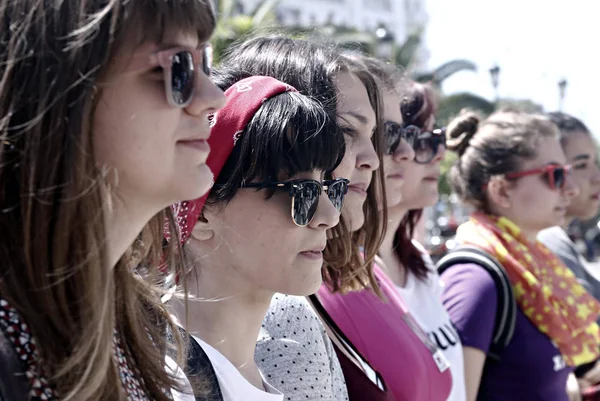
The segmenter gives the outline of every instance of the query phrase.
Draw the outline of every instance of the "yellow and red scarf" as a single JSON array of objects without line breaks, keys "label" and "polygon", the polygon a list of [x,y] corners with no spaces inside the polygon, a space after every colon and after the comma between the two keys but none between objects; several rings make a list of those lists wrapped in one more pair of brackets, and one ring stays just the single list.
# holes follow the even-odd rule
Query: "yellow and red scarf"
[{"label": "yellow and red scarf", "polygon": [[600,313],[600,305],[576,279],[574,275],[554,254],[538,241],[532,242],[523,235],[519,227],[504,217],[495,217],[476,212],[469,220],[458,228],[457,237],[458,243],[476,246],[495,256],[505,269],[512,284],[518,306],[536,327],[554,342],[568,365],[577,366],[597,360],[600,355],[600,330],[595,321]]}]

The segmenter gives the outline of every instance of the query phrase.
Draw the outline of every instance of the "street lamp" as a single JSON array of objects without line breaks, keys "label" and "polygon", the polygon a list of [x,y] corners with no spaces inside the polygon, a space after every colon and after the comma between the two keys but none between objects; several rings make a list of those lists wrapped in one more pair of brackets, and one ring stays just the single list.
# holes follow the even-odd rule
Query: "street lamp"
[{"label": "street lamp", "polygon": [[390,60],[392,56],[395,39],[393,33],[388,30],[383,24],[380,24],[375,32],[375,34],[378,40],[377,55],[380,58],[386,60]]},{"label": "street lamp", "polygon": [[490,77],[491,75],[492,84],[495,94],[495,99],[496,105],[499,101],[499,94],[498,90],[499,84],[499,77],[501,69],[500,68],[496,63],[492,68],[489,69]]},{"label": "street lamp", "polygon": [[559,111],[563,111],[564,105],[564,101],[566,93],[566,89],[568,84],[568,81],[564,78],[558,82],[559,92]]}]

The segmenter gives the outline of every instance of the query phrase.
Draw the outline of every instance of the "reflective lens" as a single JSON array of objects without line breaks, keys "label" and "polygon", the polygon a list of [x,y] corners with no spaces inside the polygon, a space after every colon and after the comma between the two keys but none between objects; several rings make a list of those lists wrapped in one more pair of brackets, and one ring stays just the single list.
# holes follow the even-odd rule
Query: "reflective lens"
[{"label": "reflective lens", "polygon": [[171,76],[171,92],[173,102],[177,105],[183,105],[189,102],[194,92],[195,80],[195,70],[193,56],[191,52],[185,50],[172,55]]},{"label": "reflective lens", "polygon": [[291,190],[293,198],[292,203],[292,217],[295,223],[299,226],[304,226],[308,225],[314,216],[318,207],[318,202],[321,191],[321,187],[317,182],[307,181],[305,182],[297,182],[292,186]]},{"label": "reflective lens", "polygon": [[421,164],[426,164],[432,161],[438,153],[440,146],[446,147],[445,129],[436,129],[431,132],[421,132],[418,136],[413,147],[415,154],[415,162]]},{"label": "reflective lens", "polygon": [[418,127],[414,126],[409,126],[404,128],[398,123],[391,121],[386,121],[384,124],[385,148],[386,154],[392,155],[397,149],[402,139],[406,140],[410,147],[414,147],[415,141],[420,131]]},{"label": "reflective lens", "polygon": [[341,212],[343,205],[344,200],[346,195],[348,191],[348,180],[339,179],[337,180],[333,180],[325,181],[324,184],[326,186],[327,190],[328,197],[338,212]]},{"label": "reflective lens", "polygon": [[202,65],[203,71],[205,75],[210,76],[211,74],[213,59],[213,50],[212,46],[208,45],[206,45],[203,52],[202,61]]}]

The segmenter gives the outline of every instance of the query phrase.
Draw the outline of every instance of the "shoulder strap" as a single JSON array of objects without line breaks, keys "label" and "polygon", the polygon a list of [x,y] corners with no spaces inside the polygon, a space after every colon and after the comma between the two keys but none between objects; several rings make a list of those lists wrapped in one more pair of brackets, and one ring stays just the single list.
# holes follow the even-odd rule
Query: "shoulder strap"
[{"label": "shoulder strap", "polygon": [[221,391],[216,373],[210,360],[200,345],[181,327],[180,332],[183,337],[189,341],[187,364],[185,373],[194,388],[199,386],[193,385],[200,383],[199,387],[203,390],[203,394],[195,397],[197,401],[223,401],[224,399]]},{"label": "shoulder strap", "polygon": [[0,329],[0,400],[8,401],[15,400],[23,400],[28,398],[29,388],[24,371],[11,343],[4,335]]},{"label": "shoulder strap", "polygon": [[473,246],[460,246],[453,250],[438,261],[437,268],[440,275],[445,271],[455,265],[460,264],[471,263],[479,265],[489,273],[494,281],[497,292],[497,306],[493,336],[487,358],[492,360],[499,361],[502,353],[511,340],[514,333],[516,318],[517,307],[511,283],[503,267],[497,259],[483,250]]},{"label": "shoulder strap", "polygon": [[319,317],[324,326],[328,328],[329,335],[336,338],[331,338],[334,347],[340,347],[340,351],[349,358],[353,359],[367,378],[383,392],[388,392],[387,387],[380,373],[374,369],[368,361],[342,331],[329,314],[321,303],[317,296],[314,294],[307,297],[310,303]]}]

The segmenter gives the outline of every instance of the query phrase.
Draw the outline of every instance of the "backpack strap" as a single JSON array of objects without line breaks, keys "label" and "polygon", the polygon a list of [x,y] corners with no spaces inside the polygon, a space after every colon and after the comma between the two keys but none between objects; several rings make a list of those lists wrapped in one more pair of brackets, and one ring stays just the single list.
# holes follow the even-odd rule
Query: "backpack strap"
[{"label": "backpack strap", "polygon": [[11,342],[5,337],[3,332],[0,329],[0,400],[8,401],[15,400],[15,401],[28,399],[29,391],[29,386],[24,371]]},{"label": "backpack strap", "polygon": [[496,287],[497,297],[497,307],[492,341],[486,358],[495,361],[499,361],[502,353],[511,340],[515,329],[517,307],[515,297],[512,289],[512,285],[505,270],[501,264],[496,258],[484,251],[474,246],[459,246],[439,260],[437,264],[437,268],[440,275],[454,265],[471,263],[479,265],[489,273],[494,281]]},{"label": "backpack strap", "polygon": [[185,374],[194,389],[199,386],[203,393],[195,396],[196,401],[222,401],[224,400],[215,370],[208,356],[202,348],[187,331],[179,327],[180,334],[189,344],[188,349],[187,362],[185,370]]}]

